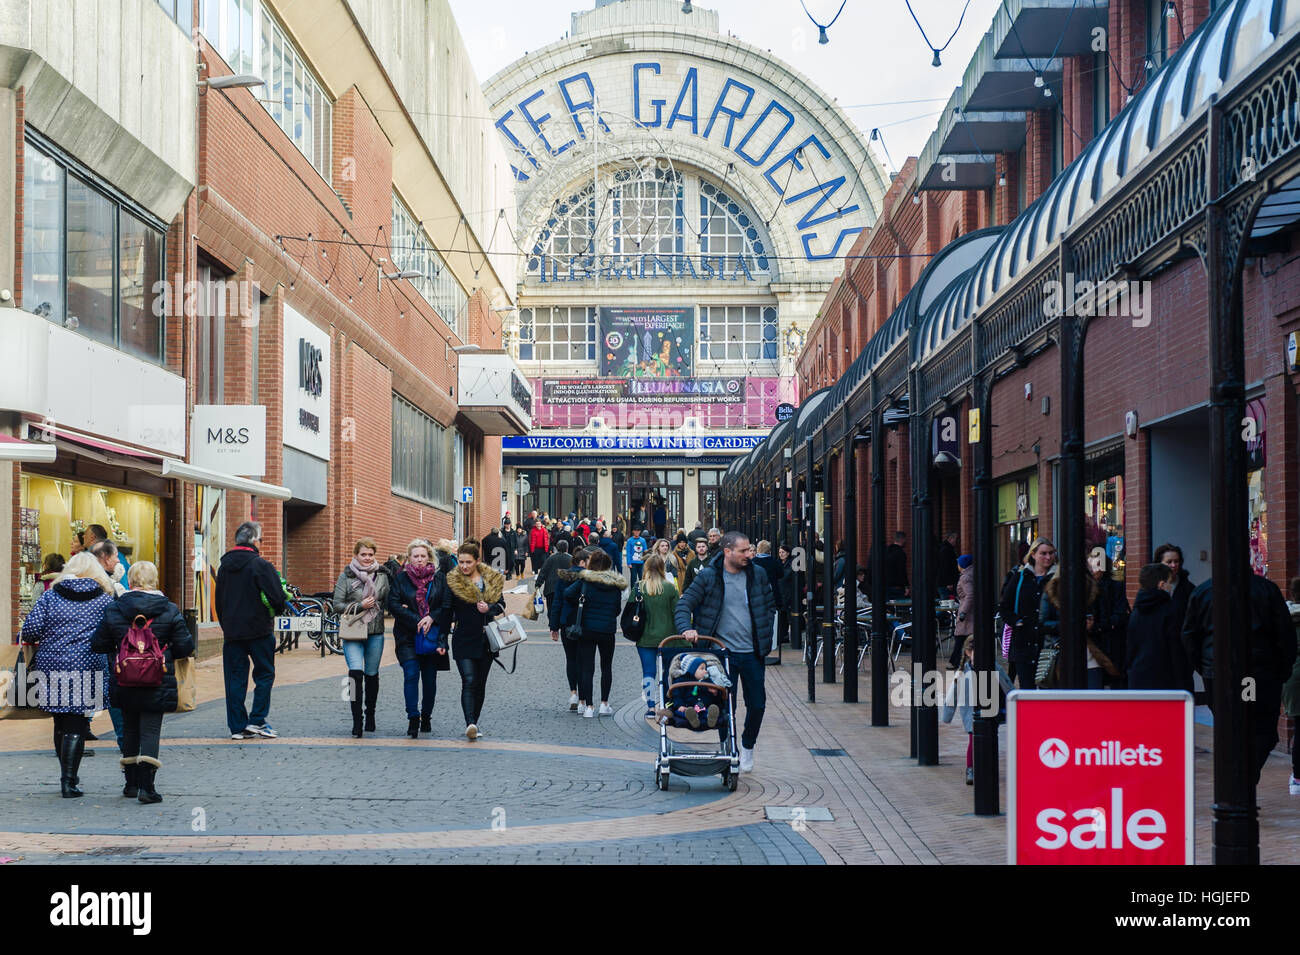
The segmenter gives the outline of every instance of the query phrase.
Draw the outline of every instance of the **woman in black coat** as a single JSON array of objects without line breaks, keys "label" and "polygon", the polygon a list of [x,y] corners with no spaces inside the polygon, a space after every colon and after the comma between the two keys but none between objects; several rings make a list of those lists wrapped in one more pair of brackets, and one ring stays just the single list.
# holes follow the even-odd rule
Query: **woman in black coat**
[{"label": "woman in black coat", "polygon": [[503,589],[504,576],[480,561],[478,547],[471,543],[462,543],[457,551],[457,566],[447,573],[439,625],[443,633],[451,632],[450,644],[462,682],[461,703],[466,722],[466,737],[473,742],[480,735],[477,726],[484,700],[487,676],[495,656],[490,649],[486,635],[486,624],[504,611]]},{"label": "woman in black coat", "polygon": [[[614,715],[608,701],[612,681],[612,663],[623,592],[629,585],[622,575],[615,572],[608,554],[601,550],[590,550],[586,568],[576,573],[560,571],[560,579],[569,582],[561,597],[565,604],[564,620],[568,624],[578,623],[580,634],[577,641],[580,664],[578,694],[580,699],[579,708],[585,718],[595,717],[596,713],[592,706],[596,651],[601,653],[601,692],[600,715]],[[580,603],[582,609],[580,622],[577,617]]]},{"label": "woman in black coat", "polygon": [[[195,650],[193,637],[178,608],[158,590],[158,570],[152,562],[138,561],[131,565],[127,578],[131,588],[108,607],[91,643],[92,652],[107,654],[109,661],[110,703],[122,711],[123,727],[121,764],[125,779],[123,795],[147,804],[160,802],[162,798],[155,790],[156,771],[160,768],[159,751],[163,713],[176,711],[178,691],[174,661],[192,656]],[[156,687],[122,687],[117,684],[115,662],[119,647],[135,621],[142,616],[147,621],[164,653],[164,671],[161,685]]]},{"label": "woman in black coat", "polygon": [[[438,669],[449,669],[445,663],[447,648],[445,633],[440,633],[437,639],[438,650],[427,654],[416,654],[416,633],[427,633],[433,629],[435,615],[441,612],[446,578],[434,561],[435,551],[427,540],[417,538],[408,545],[406,562],[402,570],[394,575],[388,592],[387,609],[393,617],[394,651],[404,674],[404,692],[409,738],[417,738],[420,731],[431,732],[431,717],[436,694],[436,676]],[[423,706],[419,698],[421,684],[424,692]],[[354,726],[354,737],[363,734]]]}]

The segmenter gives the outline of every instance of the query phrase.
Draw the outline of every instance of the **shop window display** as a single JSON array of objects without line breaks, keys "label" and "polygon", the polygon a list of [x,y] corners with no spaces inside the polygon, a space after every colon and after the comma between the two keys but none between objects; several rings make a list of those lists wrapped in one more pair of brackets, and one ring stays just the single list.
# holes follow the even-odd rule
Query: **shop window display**
[{"label": "shop window display", "polygon": [[101,524],[129,562],[147,560],[160,565],[161,507],[157,498],[135,492],[97,486],[36,475],[23,474],[21,480],[20,525],[20,579],[28,575],[38,577],[42,562],[48,554],[55,553],[67,558],[81,548],[78,536],[90,524]]},{"label": "shop window display", "polygon": [[1099,546],[1104,548],[1111,563],[1113,578],[1122,583],[1125,573],[1124,486],[1122,476],[1116,476],[1085,486],[1085,525],[1086,551]]}]

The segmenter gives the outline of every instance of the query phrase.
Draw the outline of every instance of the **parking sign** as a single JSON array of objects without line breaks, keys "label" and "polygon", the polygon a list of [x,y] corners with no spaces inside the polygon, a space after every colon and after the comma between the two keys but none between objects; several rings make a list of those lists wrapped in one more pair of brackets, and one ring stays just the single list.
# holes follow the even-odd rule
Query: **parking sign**
[{"label": "parking sign", "polygon": [[1008,861],[1013,864],[1193,864],[1193,699],[1181,691],[1015,691],[1008,697]]}]

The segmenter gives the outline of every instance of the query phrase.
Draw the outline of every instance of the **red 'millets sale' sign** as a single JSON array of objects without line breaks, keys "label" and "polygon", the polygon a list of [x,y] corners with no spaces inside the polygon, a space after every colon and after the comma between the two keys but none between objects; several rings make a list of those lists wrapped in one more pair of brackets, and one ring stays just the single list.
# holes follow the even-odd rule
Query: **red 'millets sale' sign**
[{"label": "red 'millets sale' sign", "polygon": [[1191,864],[1193,860],[1193,788],[1192,697],[1178,691],[1016,691],[1008,699],[1009,759],[1008,860],[1014,864]]}]

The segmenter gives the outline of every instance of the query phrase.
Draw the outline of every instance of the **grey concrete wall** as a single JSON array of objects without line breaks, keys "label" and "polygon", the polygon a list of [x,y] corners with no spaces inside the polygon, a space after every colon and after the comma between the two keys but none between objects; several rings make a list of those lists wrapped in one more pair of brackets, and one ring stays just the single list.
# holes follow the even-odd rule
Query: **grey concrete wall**
[{"label": "grey concrete wall", "polygon": [[196,162],[197,73],[193,41],[151,0],[0,0],[0,88],[26,88],[26,121],[108,181],[165,220],[170,220],[180,209],[193,184]]},{"label": "grey concrete wall", "polygon": [[[490,118],[490,111],[447,0],[345,0],[408,111],[481,246],[486,248],[496,229],[496,239],[492,247],[502,253],[515,251],[505,223],[497,224],[498,210],[504,208],[514,231],[514,182],[508,157]],[[514,292],[518,265],[514,254],[492,255],[492,266],[504,287]]]}]

